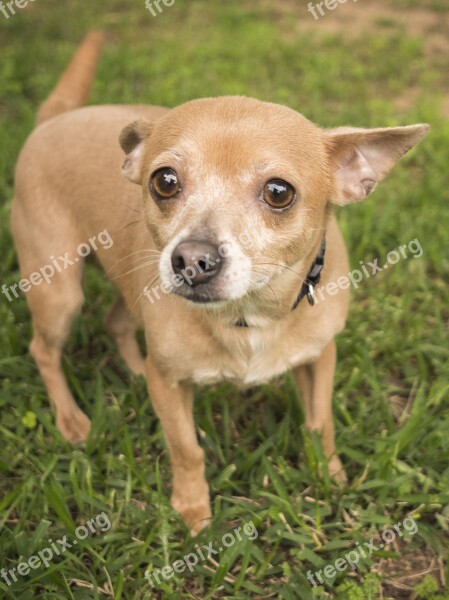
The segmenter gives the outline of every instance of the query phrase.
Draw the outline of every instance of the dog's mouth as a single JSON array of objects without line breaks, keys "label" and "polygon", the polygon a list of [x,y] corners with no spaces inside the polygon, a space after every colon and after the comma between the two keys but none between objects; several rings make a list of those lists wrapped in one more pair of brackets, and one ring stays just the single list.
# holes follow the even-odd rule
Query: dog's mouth
[{"label": "dog's mouth", "polygon": [[194,287],[187,284],[189,283],[184,283],[181,287],[172,289],[174,293],[182,297],[188,301],[197,304],[209,304],[226,302],[228,299],[221,294],[214,290],[207,284],[199,285]]}]

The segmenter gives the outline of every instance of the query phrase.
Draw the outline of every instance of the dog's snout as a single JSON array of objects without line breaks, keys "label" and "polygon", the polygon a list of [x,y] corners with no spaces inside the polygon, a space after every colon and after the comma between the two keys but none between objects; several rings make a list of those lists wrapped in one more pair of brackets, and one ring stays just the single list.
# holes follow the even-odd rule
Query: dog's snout
[{"label": "dog's snout", "polygon": [[188,240],[182,242],[177,245],[172,254],[171,262],[174,273],[182,277],[187,284],[193,287],[197,285],[207,283],[218,274],[222,266],[223,258],[220,254],[218,247],[209,242],[193,240]]}]

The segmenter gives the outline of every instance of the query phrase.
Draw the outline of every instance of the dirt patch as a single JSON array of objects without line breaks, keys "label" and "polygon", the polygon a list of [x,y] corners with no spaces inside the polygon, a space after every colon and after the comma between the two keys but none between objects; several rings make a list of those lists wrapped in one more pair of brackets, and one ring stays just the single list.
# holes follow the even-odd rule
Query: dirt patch
[{"label": "dirt patch", "polygon": [[442,589],[445,584],[445,574],[443,561],[435,555],[433,551],[429,549],[405,554],[397,559],[389,559],[381,560],[372,571],[381,574],[383,581],[383,594],[385,598],[395,598],[395,600],[408,600],[416,597],[413,593],[414,587],[428,575],[433,576],[439,583]]},{"label": "dirt patch", "polygon": [[355,37],[367,32],[392,30],[397,29],[401,30],[408,35],[421,37],[425,38],[425,46],[426,52],[431,53],[449,52],[449,12],[435,11],[425,8],[407,8],[391,4],[383,0],[349,0],[343,4],[337,4],[334,10],[327,10],[323,1],[321,9],[317,6],[321,3],[313,0],[311,4],[316,17],[308,9],[309,3],[305,2],[300,4],[294,0],[282,0],[276,6],[276,10],[298,16],[298,28],[303,29],[321,31],[325,33],[341,34],[347,37]]}]

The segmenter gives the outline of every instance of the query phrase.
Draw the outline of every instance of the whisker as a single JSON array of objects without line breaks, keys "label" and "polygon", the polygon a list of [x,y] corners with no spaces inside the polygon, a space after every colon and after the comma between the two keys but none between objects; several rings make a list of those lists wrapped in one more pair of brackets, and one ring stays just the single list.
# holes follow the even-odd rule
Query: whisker
[{"label": "whisker", "polygon": [[[265,286],[269,288],[269,289],[272,293],[278,305],[279,307],[280,305],[279,299],[278,299],[274,290],[270,284],[266,283],[265,282]],[[251,268],[251,272],[260,275],[264,275],[264,274],[254,270],[255,269]],[[260,297],[261,294],[261,289],[257,289],[259,290],[255,290]]]},{"label": "whisker", "polygon": [[134,224],[138,223],[142,223],[144,222],[143,219],[139,219],[131,222],[123,226],[119,231],[121,231],[126,228]]},{"label": "whisker", "polygon": [[152,286],[159,278],[160,276],[158,272],[155,277],[149,283],[149,280],[145,283],[142,289],[142,290],[137,297],[131,309],[132,311],[141,297],[144,293],[145,288]]},{"label": "whisker", "polygon": [[121,203],[128,208],[133,211],[141,214],[142,212],[142,211],[130,206],[124,203]]},{"label": "whisker", "polygon": [[267,262],[265,263],[256,263],[256,266],[261,266],[266,265],[280,267],[284,269],[288,270],[297,275],[303,282],[305,281],[300,274],[295,271],[295,270],[291,268],[286,265],[284,265],[276,263]]},{"label": "whisker", "polygon": [[148,261],[136,267],[118,275],[110,278],[112,279],[110,280],[115,280],[119,278],[129,274],[146,267],[155,264],[159,262],[158,259],[153,259],[152,261]]},{"label": "whisker", "polygon": [[127,256],[123,257],[118,261],[105,273],[108,274],[119,264],[125,260],[137,254],[142,253],[155,253],[159,255],[161,254],[161,252],[156,250],[150,249],[142,249],[129,254]]}]

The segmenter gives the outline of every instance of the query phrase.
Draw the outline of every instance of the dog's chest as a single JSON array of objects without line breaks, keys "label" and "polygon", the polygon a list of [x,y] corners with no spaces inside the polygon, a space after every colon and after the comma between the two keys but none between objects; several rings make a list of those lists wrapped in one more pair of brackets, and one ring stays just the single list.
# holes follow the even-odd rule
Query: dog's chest
[{"label": "dog's chest", "polygon": [[[322,343],[317,341],[313,343],[295,342],[293,336],[268,335],[266,331],[257,328],[251,328],[245,331],[236,333],[236,338],[228,340],[227,352],[221,353],[218,358],[211,353],[210,357],[204,358],[193,369],[192,378],[195,383],[200,384],[216,383],[225,380],[231,381],[238,385],[248,386],[264,383],[298,365],[315,360],[319,355],[322,349]],[[243,340],[237,336],[244,336]]]}]

